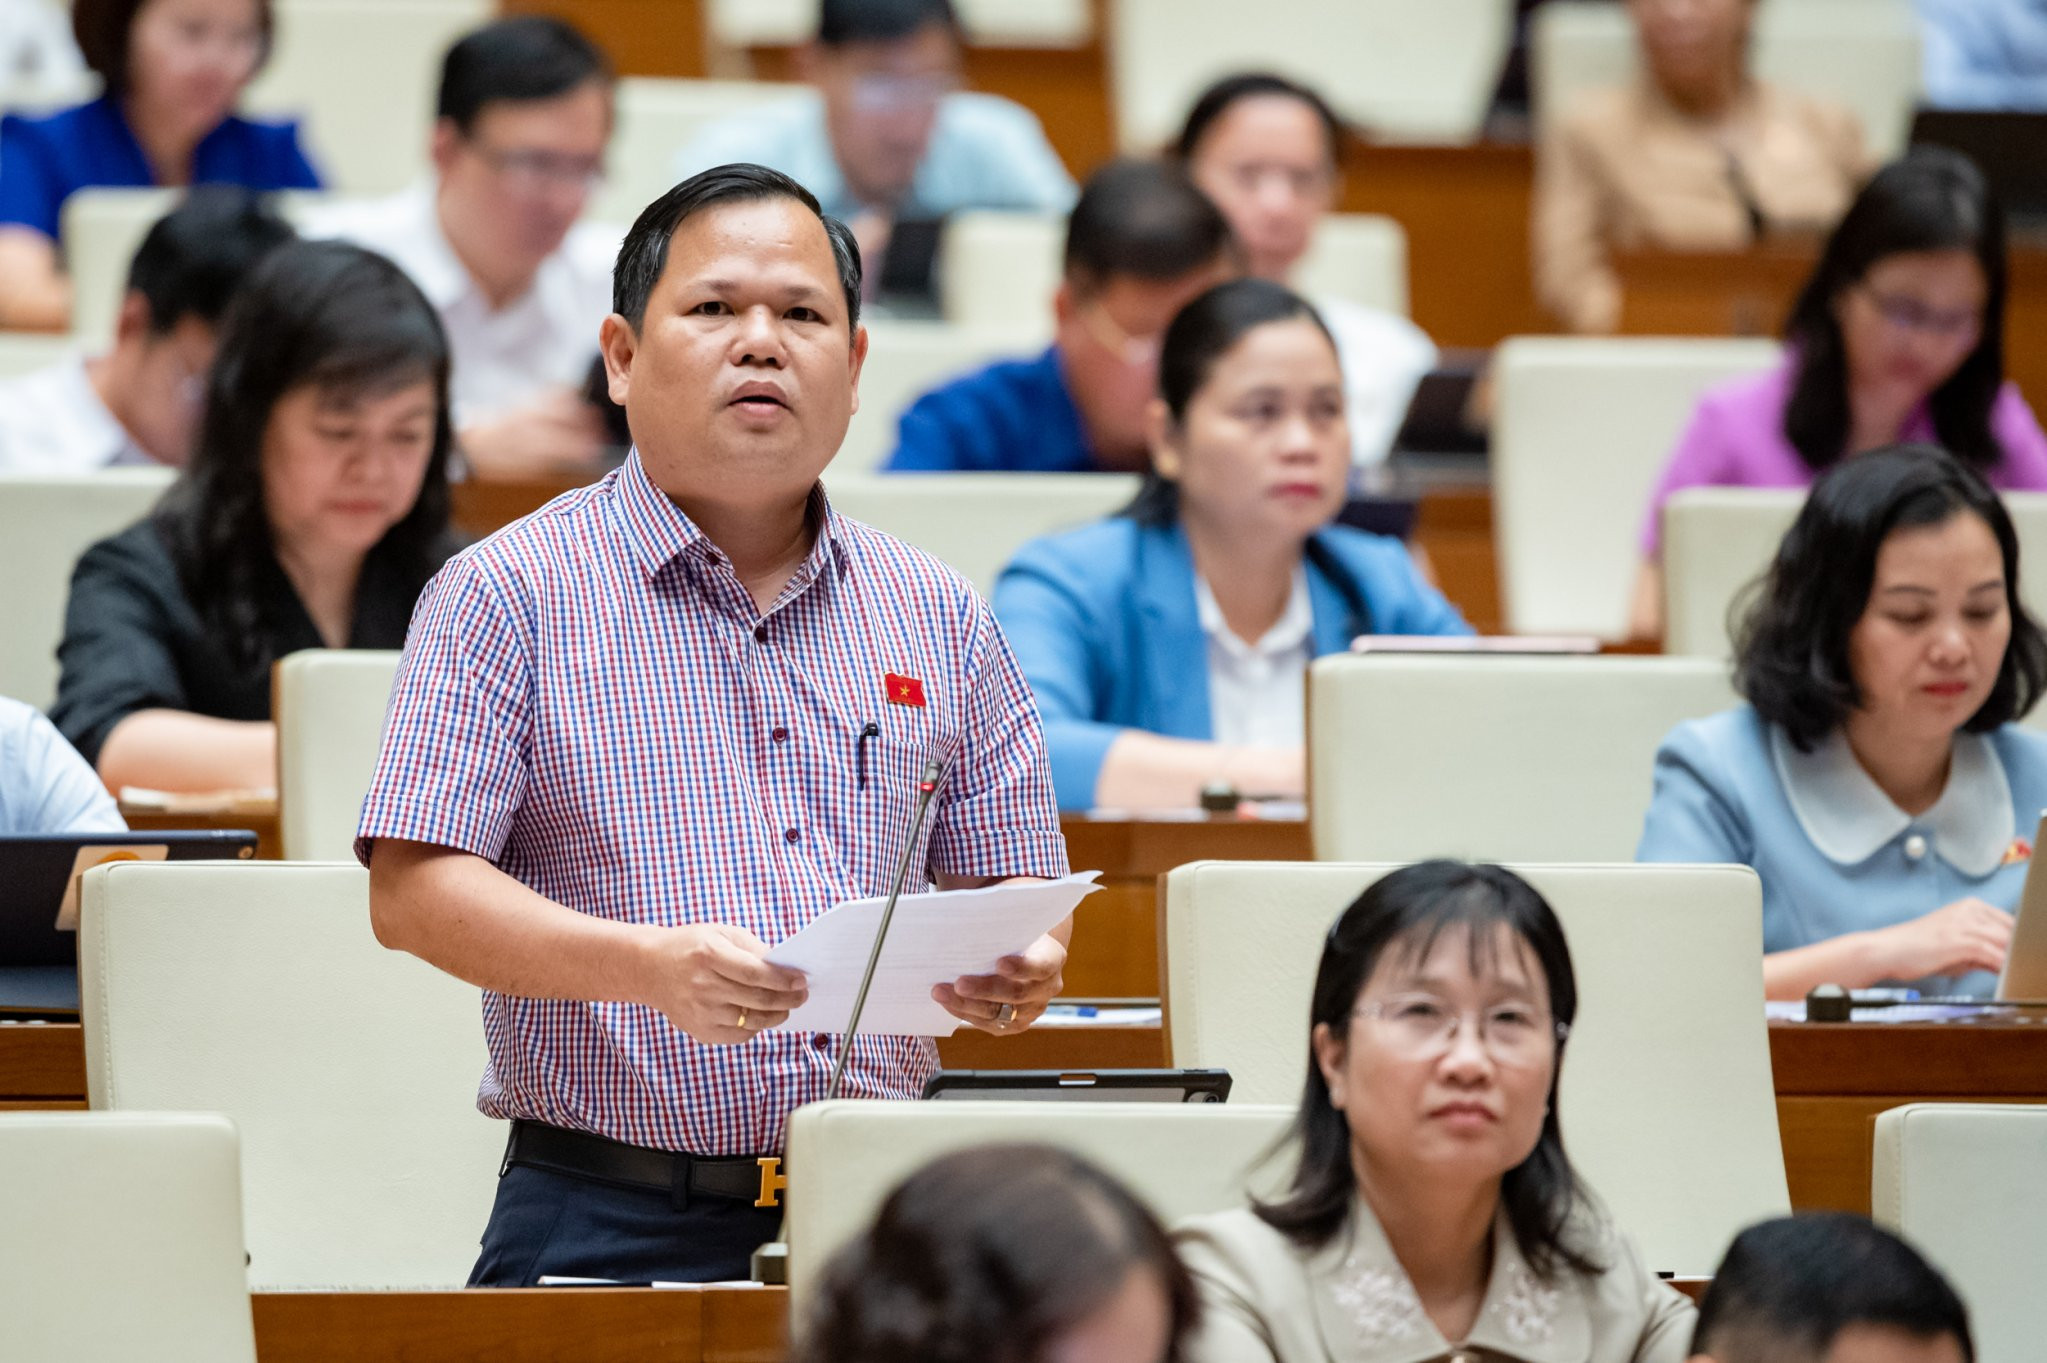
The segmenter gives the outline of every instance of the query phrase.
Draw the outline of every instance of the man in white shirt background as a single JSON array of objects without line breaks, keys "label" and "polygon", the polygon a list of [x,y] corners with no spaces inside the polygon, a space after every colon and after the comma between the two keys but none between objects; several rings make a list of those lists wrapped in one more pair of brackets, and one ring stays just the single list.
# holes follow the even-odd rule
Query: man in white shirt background
[{"label": "man in white shirt background", "polygon": [[202,185],[150,229],[133,259],[111,346],[103,355],[75,355],[49,367],[0,382],[0,472],[79,473],[115,466],[186,463],[196,434],[206,373],[213,361],[216,328],[241,280],[266,253],[294,236],[290,228],[246,189]]},{"label": "man in white shirt background", "polygon": [[594,461],[606,442],[597,410],[579,392],[597,356],[599,327],[611,310],[611,271],[623,231],[578,221],[601,177],[613,120],[613,72],[604,54],[572,25],[550,17],[520,16],[492,22],[460,39],[445,56],[431,143],[432,180],[385,200],[327,205],[307,216],[306,236],[342,238],[386,255],[408,272],[440,314],[453,355],[452,390],[461,447],[473,477],[540,476]]}]

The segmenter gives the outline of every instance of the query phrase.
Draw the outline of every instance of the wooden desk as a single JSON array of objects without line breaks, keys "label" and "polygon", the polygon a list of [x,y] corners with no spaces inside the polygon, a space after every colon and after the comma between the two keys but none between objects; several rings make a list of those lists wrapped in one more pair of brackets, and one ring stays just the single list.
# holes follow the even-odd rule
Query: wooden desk
[{"label": "wooden desk", "polygon": [[256,856],[260,859],[280,859],[282,855],[278,808],[274,800],[241,802],[230,808],[192,813],[177,813],[122,804],[119,810],[132,831],[211,829],[224,830],[247,829],[256,833],[258,840]]}]

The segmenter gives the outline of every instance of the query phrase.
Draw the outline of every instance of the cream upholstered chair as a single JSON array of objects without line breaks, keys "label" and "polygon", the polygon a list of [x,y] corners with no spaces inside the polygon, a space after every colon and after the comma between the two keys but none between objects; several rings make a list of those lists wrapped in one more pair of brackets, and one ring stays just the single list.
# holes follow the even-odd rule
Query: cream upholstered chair
[{"label": "cream upholstered chair", "polygon": [[899,421],[904,411],[927,392],[963,374],[1002,359],[1030,357],[1044,347],[1048,336],[1032,327],[876,320],[868,326],[870,345],[859,383],[860,409],[853,415],[845,438],[831,466],[834,474],[863,474],[882,466],[897,446]]},{"label": "cream upholstered chair", "polygon": [[496,15],[494,0],[285,0],[277,6],[277,39],[271,59],[248,91],[243,107],[254,116],[299,118],[302,144],[328,188],[348,195],[396,192],[426,172],[442,60],[449,45]]},{"label": "cream upholstered chair", "polygon": [[1423,6],[1404,0],[1267,0],[1251,19],[1237,0],[1120,0],[1109,7],[1111,80],[1121,147],[1130,154],[1150,154],[1175,135],[1196,95],[1216,78],[1238,71],[1272,69],[1317,87],[1346,118],[1380,135],[1411,141],[1462,142],[1477,138],[1512,34],[1513,0],[1434,0]]},{"label": "cream upholstered chair", "polygon": [[80,349],[77,340],[68,335],[16,332],[0,333],[0,379],[12,378],[51,366]]},{"label": "cream upholstered chair", "polygon": [[726,116],[780,100],[808,87],[791,83],[735,80],[706,80],[627,76],[618,81],[615,93],[616,123],[606,155],[607,177],[590,210],[591,217],[624,225],[634,222],[643,209],[675,184],[676,155],[702,128]]},{"label": "cream upholstered chair", "polygon": [[0,1352],[12,1359],[96,1363],[255,1363],[256,1351],[245,1266],[236,1132],[223,1116],[197,1113],[93,1113],[38,1111],[0,1114]]},{"label": "cream upholstered chair", "polygon": [[384,719],[400,655],[396,650],[309,650],[287,656],[274,667],[275,716],[278,728],[279,814],[284,858],[294,860],[352,860],[355,827],[376,765]]},{"label": "cream upholstered chair", "polygon": [[0,602],[0,693],[45,708],[54,698],[58,677],[56,651],[62,637],[71,573],[79,557],[98,540],[120,532],[144,516],[172,482],[171,469],[133,468],[74,475],[0,475],[0,576],[6,583]]},{"label": "cream upholstered chair", "polygon": [[1651,796],[1654,753],[1676,724],[1735,705],[1726,665],[1718,660],[1641,657],[1547,657],[1365,654],[1332,656],[1313,663],[1309,681],[1310,817],[1315,855],[1324,860],[1405,860],[1445,854],[1500,860],[1631,861]]},{"label": "cream upholstered chair", "polygon": [[[972,42],[978,45],[1061,48],[1085,44],[1094,31],[1089,0],[957,0],[956,8]],[[735,48],[793,45],[809,40],[816,28],[816,0],[711,0],[707,17],[710,36],[723,46]]]},{"label": "cream upholstered chair", "polygon": [[[1548,900],[1567,930],[1580,1000],[1563,1070],[1561,1122],[1573,1161],[1656,1270],[1710,1275],[1731,1236],[1743,1225],[1788,1209],[1763,1005],[1760,884],[1748,867],[1525,865],[1515,867]],[[1196,862],[1168,873],[1164,914],[1165,1007],[1171,1064],[1229,1069],[1235,1100],[1297,1103],[1307,1071],[1309,1006],[1315,973],[1329,925],[1362,890],[1395,868],[1389,865]]]},{"label": "cream upholstered chair", "polygon": [[990,594],[1001,571],[1026,540],[1108,517],[1133,498],[1139,484],[1136,476],[1088,474],[881,474],[826,478],[833,507],[930,553],[962,574],[984,597]]},{"label": "cream upholstered chair", "polygon": [[[1764,80],[1848,107],[1860,118],[1868,148],[1878,161],[1903,151],[1921,86],[1919,30],[1909,0],[1777,0],[1757,8],[1750,69]],[[1530,81],[1539,117],[1568,110],[1576,97],[1588,89],[1625,83],[1636,75],[1641,62],[1634,32],[1621,6],[1581,1],[1543,5],[1531,18]]]},{"label": "cream upholstered chair", "polygon": [[1493,436],[1494,512],[1503,603],[1510,632],[1622,637],[1639,558],[1638,533],[1652,489],[1704,389],[1724,380],[1768,368],[1780,355],[1776,343],[1764,340],[1517,337],[1504,342],[1495,353],[1497,403]]},{"label": "cream upholstered chair", "polygon": [[2039,1290],[2037,1267],[2047,1259],[2047,1183],[2039,1175],[2047,1163],[2047,1106],[1919,1102],[1892,1109],[1876,1117],[1872,1177],[1873,1218],[1909,1239],[1949,1278],[1969,1308],[1977,1358],[1984,1363],[2020,1363],[2037,1358],[2047,1331],[2047,1301]]},{"label": "cream upholstered chair", "polygon": [[1397,220],[1377,214],[1332,214],[1322,218],[1308,252],[1297,268],[1294,287],[1308,299],[1337,298],[1405,316],[1409,311],[1406,231]]},{"label": "cream upholstered chair", "polygon": [[182,191],[174,189],[97,187],[79,190],[66,199],[61,212],[61,247],[72,290],[72,334],[89,349],[101,349],[113,336],[133,256],[152,225],[179,202]]},{"label": "cream upholstered chair", "polygon": [[1007,328],[1041,346],[1050,340],[1053,328],[1053,297],[1061,281],[1066,219],[1057,215],[1007,211],[977,210],[951,214],[944,226],[937,270],[937,288],[942,317],[953,325]]},{"label": "cream upholstered chair", "polygon": [[79,964],[90,1104],[97,1109],[198,1109],[225,1112],[241,1130],[252,1284],[262,1289],[380,1289],[460,1286],[467,1278],[494,1193],[505,1130],[476,1111],[474,1097],[486,1057],[477,990],[409,955],[384,949],[370,932],[366,872],[355,864],[189,863],[112,865],[84,878]]},{"label": "cream upholstered chair", "polygon": [[1068,1148],[1121,1179],[1165,1221],[1244,1205],[1248,1189],[1268,1194],[1277,1190],[1261,1158],[1279,1142],[1294,1111],[1288,1106],[1081,1102],[955,1101],[910,1104],[839,1101],[803,1106],[792,1116],[788,1142],[788,1236],[792,1294],[799,1306],[833,1251],[866,1225],[888,1193],[906,1176],[943,1153],[990,1143],[1041,1142]]}]

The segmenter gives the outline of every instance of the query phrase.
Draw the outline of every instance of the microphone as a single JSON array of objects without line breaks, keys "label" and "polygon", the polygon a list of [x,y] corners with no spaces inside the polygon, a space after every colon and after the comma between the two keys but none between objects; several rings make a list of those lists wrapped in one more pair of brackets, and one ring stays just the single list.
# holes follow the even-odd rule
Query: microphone
[{"label": "microphone", "polygon": [[2047,1009],[2047,1000],[2022,1000],[1961,996],[1941,996],[1914,998],[1899,998],[1888,995],[1869,995],[1848,991],[1837,985],[1824,984],[1814,988],[1807,996],[1806,1021],[1811,1022],[1850,1022],[1855,1010],[1910,1006],[1959,1006],[1985,1008]]},{"label": "microphone", "polygon": [[912,855],[936,788],[943,774],[942,764],[935,758],[928,761],[918,787],[918,799],[903,850],[879,924],[829,1082],[825,1101],[838,1098],[845,1069],[892,918],[905,883]]}]

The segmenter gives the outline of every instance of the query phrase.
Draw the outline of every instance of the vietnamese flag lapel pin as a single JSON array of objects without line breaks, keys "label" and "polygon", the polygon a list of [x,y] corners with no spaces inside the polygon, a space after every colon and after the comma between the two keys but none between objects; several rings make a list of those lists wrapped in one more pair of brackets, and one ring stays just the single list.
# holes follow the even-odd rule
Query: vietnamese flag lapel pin
[{"label": "vietnamese flag lapel pin", "polygon": [[923,682],[919,679],[890,672],[884,674],[885,699],[890,704],[921,708],[926,704]]}]

